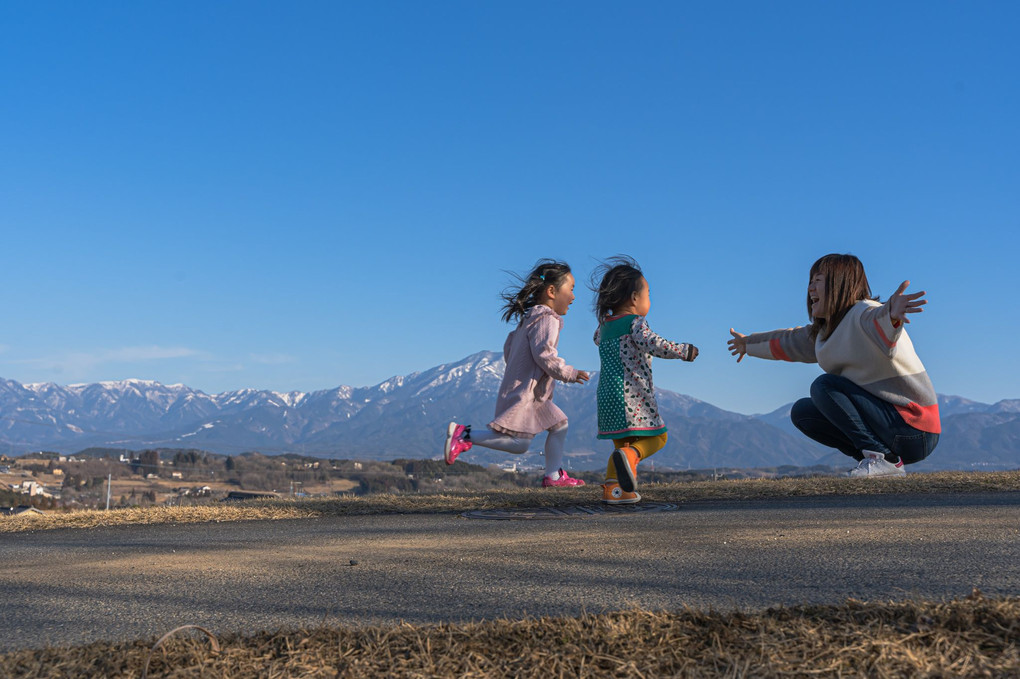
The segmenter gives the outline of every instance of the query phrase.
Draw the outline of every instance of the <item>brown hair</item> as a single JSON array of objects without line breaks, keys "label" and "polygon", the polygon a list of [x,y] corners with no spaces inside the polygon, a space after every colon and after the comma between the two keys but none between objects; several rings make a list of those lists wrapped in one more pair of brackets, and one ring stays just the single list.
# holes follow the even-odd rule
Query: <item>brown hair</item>
[{"label": "brown hair", "polygon": [[825,286],[825,297],[823,301],[828,317],[824,319],[811,317],[811,297],[807,295],[807,304],[808,314],[812,321],[810,334],[813,340],[819,336],[824,340],[830,336],[850,309],[858,302],[867,299],[874,299],[862,263],[856,256],[848,254],[828,254],[817,260],[810,269],[809,281],[820,273],[824,276]]}]

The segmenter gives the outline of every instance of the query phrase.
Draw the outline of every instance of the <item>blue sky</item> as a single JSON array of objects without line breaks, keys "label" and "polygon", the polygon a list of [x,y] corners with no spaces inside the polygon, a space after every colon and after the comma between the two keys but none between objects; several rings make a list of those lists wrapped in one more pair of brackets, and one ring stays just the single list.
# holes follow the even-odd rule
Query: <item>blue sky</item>
[{"label": "blue sky", "polygon": [[910,326],[911,336],[939,392],[988,402],[1020,397],[1014,302],[1020,204],[1019,6],[1011,2],[789,3],[419,2],[182,2],[8,2],[0,6],[0,220],[4,236],[0,376],[24,382],[76,383],[137,377],[215,392],[246,387],[287,391],[370,385],[503,345],[498,296],[511,271],[525,272],[540,256],[568,260],[580,283],[560,343],[560,354],[579,368],[598,369],[587,277],[599,258],[626,252],[641,262],[652,287],[651,327],[666,338],[697,343],[703,353],[695,364],[656,361],[656,384],[742,413],[766,412],[805,394],[818,367],[747,360],[737,366],[725,348],[730,325],[746,333],[804,324],[808,267],[823,253],[852,252],[863,259],[874,291],[886,298],[904,278],[928,292],[929,306]]}]

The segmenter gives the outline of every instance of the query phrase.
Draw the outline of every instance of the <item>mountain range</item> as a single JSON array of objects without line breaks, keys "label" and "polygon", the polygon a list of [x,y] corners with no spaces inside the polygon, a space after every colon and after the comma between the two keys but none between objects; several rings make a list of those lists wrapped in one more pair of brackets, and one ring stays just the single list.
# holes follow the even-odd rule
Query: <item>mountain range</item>
[{"label": "mountain range", "polygon": [[[271,454],[288,452],[321,457],[373,459],[422,458],[438,456],[449,420],[483,426],[490,420],[504,366],[500,353],[480,352],[462,360],[385,381],[372,387],[341,387],[306,393],[247,389],[211,395],[188,387],[135,379],[79,385],[25,384],[0,378],[0,452],[15,455],[37,450],[73,453],[92,446],[139,450],[147,448],[191,448],[226,454],[256,451]],[[671,431],[668,446],[651,459],[661,468],[684,469],[774,467],[778,466],[847,465],[847,457],[813,443],[794,429],[788,418],[790,404],[762,416],[733,413],[685,395],[661,389],[656,391],[660,410]],[[955,396],[939,396],[944,431],[938,449],[916,469],[1020,469],[1020,399],[986,404]],[[574,469],[595,469],[605,464],[608,442],[595,440],[596,412],[593,386],[560,384],[555,399],[571,420],[567,441],[568,464]],[[475,447],[464,459],[478,463],[508,460],[506,454]],[[532,449],[540,450],[545,437],[539,435]]]}]

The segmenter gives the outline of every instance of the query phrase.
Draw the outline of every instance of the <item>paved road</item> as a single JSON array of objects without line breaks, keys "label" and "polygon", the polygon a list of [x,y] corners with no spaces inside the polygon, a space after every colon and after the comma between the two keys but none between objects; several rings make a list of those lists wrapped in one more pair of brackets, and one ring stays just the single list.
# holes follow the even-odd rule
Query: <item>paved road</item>
[{"label": "paved road", "polygon": [[572,614],[638,606],[655,609],[689,606],[722,610],[763,608],[778,604],[839,603],[850,597],[873,600],[959,597],[978,587],[988,594],[1020,595],[1020,492],[691,503],[674,512],[535,521],[481,521],[450,515],[373,516],[179,526],[126,526],[85,531],[66,530],[0,535],[0,650],[151,637],[183,624],[200,624],[219,633],[321,624],[458,621],[484,618]]}]

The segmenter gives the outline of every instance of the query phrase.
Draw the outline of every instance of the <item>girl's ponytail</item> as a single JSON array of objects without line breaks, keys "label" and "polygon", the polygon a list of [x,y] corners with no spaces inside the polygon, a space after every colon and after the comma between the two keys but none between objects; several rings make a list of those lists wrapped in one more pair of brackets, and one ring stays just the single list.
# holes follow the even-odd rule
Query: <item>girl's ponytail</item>
[{"label": "girl's ponytail", "polygon": [[506,323],[516,318],[519,322],[531,307],[536,306],[539,302],[537,294],[547,286],[559,287],[571,271],[569,265],[564,262],[548,259],[540,259],[525,278],[513,272],[508,272],[518,283],[502,290],[501,297],[504,301],[502,319]]}]

